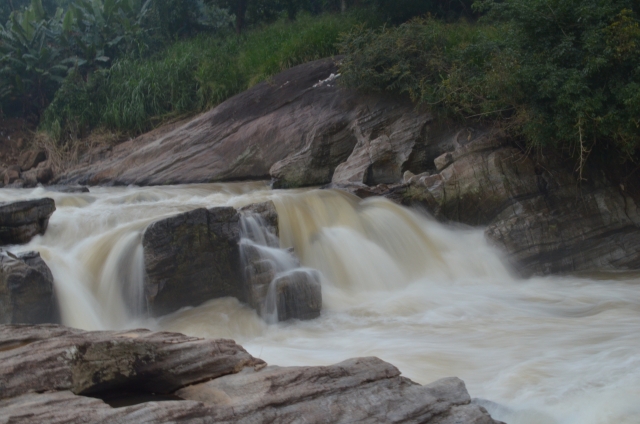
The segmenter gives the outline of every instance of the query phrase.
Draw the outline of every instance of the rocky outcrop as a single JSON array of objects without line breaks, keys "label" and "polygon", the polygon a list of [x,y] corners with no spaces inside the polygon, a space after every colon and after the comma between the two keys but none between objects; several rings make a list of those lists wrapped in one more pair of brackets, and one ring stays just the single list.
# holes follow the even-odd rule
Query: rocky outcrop
[{"label": "rocky outcrop", "polygon": [[42,235],[46,230],[50,217],[56,209],[54,200],[49,198],[44,198],[40,199],[14,202],[0,202],[0,245],[19,244],[27,243],[35,236],[39,234]]},{"label": "rocky outcrop", "polygon": [[535,161],[494,133],[474,131],[434,159],[431,171],[418,176],[408,175],[406,183],[372,188],[355,187],[351,190],[361,195],[383,195],[408,205],[420,205],[442,220],[487,227],[486,237],[507,253],[508,260],[521,275],[575,272],[593,270],[619,270],[640,268],[640,215],[634,198],[622,189],[615,186],[600,173],[590,172],[586,181],[579,181],[570,168],[553,156],[539,158]]},{"label": "rocky outcrop", "polygon": [[240,239],[239,214],[234,208],[221,207],[209,209],[201,208],[153,223],[144,232],[143,241],[146,275],[145,293],[151,314],[158,315],[169,313],[186,306],[195,306],[208,300],[221,297],[232,296],[244,302],[248,298],[240,271],[240,262],[239,243]]},{"label": "rocky outcrop", "polygon": [[145,330],[133,330],[117,332],[85,332],[57,326],[0,326],[0,422],[25,423],[110,422],[129,423],[152,422],[242,423],[280,422],[335,423],[386,423],[417,422],[429,424],[452,424],[456,423],[497,424],[482,407],[472,403],[463,382],[455,378],[443,379],[429,385],[421,386],[401,376],[396,368],[376,358],[359,358],[324,367],[270,368],[230,340],[205,340],[172,333],[152,333]]},{"label": "rocky outcrop", "polygon": [[87,184],[164,184],[271,178],[275,189],[326,184],[349,190],[361,196],[384,195],[408,205],[420,205],[442,220],[489,227],[487,237],[507,252],[510,262],[524,275],[577,271],[638,269],[640,265],[639,220],[636,205],[640,199],[596,171],[580,182],[572,168],[551,157],[526,157],[513,141],[499,137],[492,128],[476,128],[435,118],[403,100],[379,94],[362,94],[339,86],[338,66],[332,58],[298,66],[273,77],[185,124],[160,135],[143,137],[120,145],[68,172],[60,181]]},{"label": "rocky outcrop", "polygon": [[[128,184],[149,185],[273,178],[275,187],[283,188],[325,184],[331,182],[336,168],[352,156],[349,168],[370,168],[369,182],[387,182],[402,175],[402,164],[410,160],[411,148],[421,134],[428,117],[415,112],[412,105],[382,96],[364,95],[339,87],[336,80],[338,69],[334,59],[326,59],[298,66],[275,76],[234,97],[188,123],[156,138],[142,137],[117,146],[107,155],[70,171],[58,180],[63,183],[97,184]],[[363,174],[343,167],[341,173]],[[373,156],[370,160],[362,157],[370,152]]]},{"label": "rocky outcrop", "polygon": [[[252,307],[262,315],[274,312],[278,321],[293,319],[312,319],[319,316],[322,303],[321,288],[317,271],[299,269],[299,261],[291,251],[280,249],[277,235],[277,213],[272,202],[248,205],[239,212],[232,207],[203,208],[177,215],[151,224],[144,232],[143,240],[146,274],[145,292],[148,308],[153,315],[163,315],[187,306],[196,306],[208,300],[225,297],[234,297]],[[272,305],[267,305],[270,291]],[[241,213],[248,216],[241,219]]]},{"label": "rocky outcrop", "polygon": [[28,324],[51,323],[57,322],[57,303],[54,291],[52,274],[50,270],[37,252],[27,252],[16,255],[3,251],[0,255],[0,324]]}]

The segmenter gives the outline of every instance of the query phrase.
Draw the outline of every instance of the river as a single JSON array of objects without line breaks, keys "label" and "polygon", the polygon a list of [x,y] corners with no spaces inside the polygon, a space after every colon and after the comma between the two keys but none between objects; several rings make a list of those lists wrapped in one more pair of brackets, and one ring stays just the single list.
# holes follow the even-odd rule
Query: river
[{"label": "river", "polygon": [[[23,190],[0,189],[0,201],[45,197],[54,197],[57,207],[45,235],[34,238],[28,245],[11,247],[13,251],[38,250],[51,269],[65,325],[91,330],[141,327],[182,332],[192,336],[233,338],[252,354],[274,365],[327,365],[355,356],[376,356],[397,366],[405,376],[423,384],[451,375],[464,379],[471,396],[492,401],[486,405],[494,417],[512,424],[640,424],[640,277],[632,274],[603,274],[579,277],[516,278],[502,262],[500,253],[487,244],[480,229],[444,226],[425,215],[377,198],[361,200],[334,190],[270,190],[264,182],[156,187],[95,187],[88,193],[65,194],[46,191],[42,188]],[[148,224],[160,218],[196,208],[225,205],[237,207],[273,199],[279,214],[281,247],[294,247],[303,265],[322,272],[323,310],[321,317],[313,321],[267,324],[251,309],[232,299],[219,299],[160,318],[147,318],[135,307],[140,301],[144,271],[141,235]]]}]

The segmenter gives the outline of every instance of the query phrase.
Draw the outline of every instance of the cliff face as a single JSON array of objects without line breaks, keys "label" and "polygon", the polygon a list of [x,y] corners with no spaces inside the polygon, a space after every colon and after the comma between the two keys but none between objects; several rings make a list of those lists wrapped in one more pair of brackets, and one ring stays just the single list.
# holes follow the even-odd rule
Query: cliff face
[{"label": "cliff face", "polygon": [[271,178],[275,189],[328,184],[366,196],[375,194],[387,196],[408,205],[420,205],[440,219],[487,227],[486,236],[507,252],[509,260],[525,275],[575,271],[637,269],[640,265],[640,219],[634,197],[599,173],[592,173],[586,181],[578,181],[574,172],[553,158],[529,158],[490,128],[470,128],[463,125],[440,122],[406,102],[381,95],[363,94],[339,87],[335,60],[329,59],[309,63],[286,71],[229,100],[183,126],[160,135],[144,136],[118,146],[95,161],[88,161],[58,179],[62,183],[152,185]]}]

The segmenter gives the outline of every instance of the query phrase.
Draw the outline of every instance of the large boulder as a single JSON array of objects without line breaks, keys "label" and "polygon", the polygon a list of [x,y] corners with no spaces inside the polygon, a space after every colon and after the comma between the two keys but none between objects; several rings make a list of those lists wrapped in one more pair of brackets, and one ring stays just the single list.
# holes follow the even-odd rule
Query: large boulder
[{"label": "large boulder", "polygon": [[240,238],[239,213],[232,207],[219,207],[210,209],[201,208],[155,222],[146,229],[143,236],[143,243],[146,273],[145,291],[150,312],[154,315],[166,314],[187,306],[196,306],[210,299],[232,296],[242,301],[247,300],[247,291],[242,278],[239,245]]},{"label": "large boulder", "polygon": [[[416,111],[410,103],[378,95],[365,95],[340,87],[337,80],[338,68],[335,59],[325,59],[294,67],[226,101],[212,110],[179,127],[123,143],[101,158],[88,155],[86,161],[59,178],[60,183],[101,184],[125,184],[154,185],[264,178],[273,178],[274,186],[283,188],[326,184],[331,182],[337,166],[351,158],[346,169],[341,167],[341,174],[353,175],[351,179],[364,178],[371,182],[386,182],[401,178],[404,165],[421,155],[412,154],[412,147],[422,135],[429,117]],[[371,161],[363,156],[373,153]]]},{"label": "large boulder", "polygon": [[497,424],[482,406],[473,404],[463,382],[456,378],[447,378],[425,386],[421,386],[401,376],[397,368],[376,358],[356,358],[332,366],[318,367],[269,367],[230,340],[205,340],[172,333],[152,333],[145,330],[132,330],[116,332],[85,332],[57,326],[0,326],[0,422],[23,423],[114,422],[123,423],[157,422],[228,423],[290,422],[331,423],[393,423],[418,422],[428,424]]},{"label": "large boulder", "polygon": [[19,244],[27,243],[36,235],[45,233],[50,217],[56,209],[54,200],[50,198],[43,198],[41,199],[29,200],[14,202],[0,202],[0,245]]},{"label": "large boulder", "polygon": [[57,306],[54,290],[52,273],[37,252],[30,252],[22,253],[17,256],[3,251],[0,255],[0,324],[28,324],[51,323],[58,321]]},{"label": "large boulder", "polygon": [[[277,313],[278,320],[283,321],[291,319],[312,319],[319,316],[322,303],[320,280],[317,271],[299,269],[300,263],[291,250],[279,248],[277,211],[272,201],[247,206],[239,211],[231,207],[201,208],[155,222],[146,229],[143,236],[143,244],[146,274],[145,291],[148,308],[153,315],[163,315],[188,306],[196,306],[213,298],[234,297],[250,306],[263,316],[270,310]],[[272,305],[266,306],[270,290],[274,291]]]}]

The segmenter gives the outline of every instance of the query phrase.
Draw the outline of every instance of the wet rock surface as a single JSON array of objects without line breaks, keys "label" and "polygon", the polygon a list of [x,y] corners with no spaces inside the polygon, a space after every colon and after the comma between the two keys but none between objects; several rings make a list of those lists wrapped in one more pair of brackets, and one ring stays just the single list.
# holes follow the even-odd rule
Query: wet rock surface
[{"label": "wet rock surface", "polygon": [[[120,145],[90,164],[85,163],[60,178],[61,182],[88,184],[164,184],[271,178],[274,189],[328,184],[362,196],[383,195],[407,205],[418,205],[443,221],[460,222],[474,226],[488,226],[487,237],[508,254],[510,262],[524,275],[599,270],[624,270],[640,268],[640,225],[636,204],[640,198],[595,171],[583,182],[575,172],[575,164],[569,167],[552,157],[529,157],[511,140],[500,137],[493,128],[474,128],[438,119],[400,99],[377,94],[363,94],[340,87],[336,59],[326,59],[294,67],[252,88],[185,124],[155,136],[144,136]],[[5,183],[24,184],[19,173],[6,170]]]},{"label": "wet rock surface", "polygon": [[[215,298],[234,297],[249,305],[264,316],[267,307],[277,313],[278,320],[283,321],[291,319],[311,319],[319,317],[322,301],[318,272],[310,270],[296,270],[300,265],[295,253],[279,248],[277,212],[272,201],[247,206],[239,211],[231,207],[201,208],[155,222],[145,230],[142,241],[144,252],[146,276],[145,287],[146,302],[151,314],[162,315],[173,312],[183,307],[194,306]],[[243,214],[253,220],[252,226],[240,218]],[[272,299],[268,301],[270,289],[274,291]],[[285,268],[280,269],[284,261]]]},{"label": "wet rock surface", "polygon": [[239,248],[240,233],[238,212],[229,206],[209,209],[201,208],[153,223],[144,232],[143,241],[146,275],[145,292],[150,311],[154,315],[166,314],[186,306],[196,306],[210,299],[232,296],[246,302],[247,292],[242,279]]},{"label": "wet rock surface", "polygon": [[399,184],[373,187],[344,187],[350,191],[361,196],[382,195],[404,204],[423,207],[441,220],[487,227],[485,234],[494,244],[507,253],[508,260],[518,272],[525,276],[536,274],[561,273],[596,270],[615,270],[636,269],[640,268],[640,218],[634,197],[615,186],[600,173],[592,172],[588,179],[580,182],[570,168],[553,157],[541,158],[536,161],[494,134],[477,132],[478,136],[434,159],[435,172],[419,176],[409,176],[408,181]]},{"label": "wet rock surface", "polygon": [[319,274],[316,270],[298,269],[275,277],[271,283],[273,292],[273,298],[275,302],[279,321],[286,321],[292,319],[296,319],[307,320],[316,318],[320,316],[322,305],[322,294]]},{"label": "wet rock surface", "polygon": [[0,245],[19,244],[23,244],[28,242],[35,236],[44,234],[48,225],[49,218],[56,209],[54,200],[49,198],[43,198],[41,199],[29,200],[14,202],[0,202]]},{"label": "wet rock surface", "polygon": [[51,323],[58,321],[57,304],[53,283],[53,277],[49,268],[37,252],[26,252],[16,255],[5,252],[0,252],[0,324],[28,324]]},{"label": "wet rock surface", "polygon": [[[0,326],[0,422],[25,423],[109,422],[130,423],[153,422],[228,423],[295,422],[319,423],[333,422],[454,424],[458,423],[497,424],[482,407],[472,403],[463,382],[455,378],[447,378],[425,386],[421,386],[401,376],[395,367],[376,358],[357,358],[327,367],[268,367],[230,340],[205,340],[174,333],[154,333],[144,330],[86,332],[53,325],[39,326]],[[105,402],[115,392],[121,393],[121,400],[131,397],[116,408]]]}]

